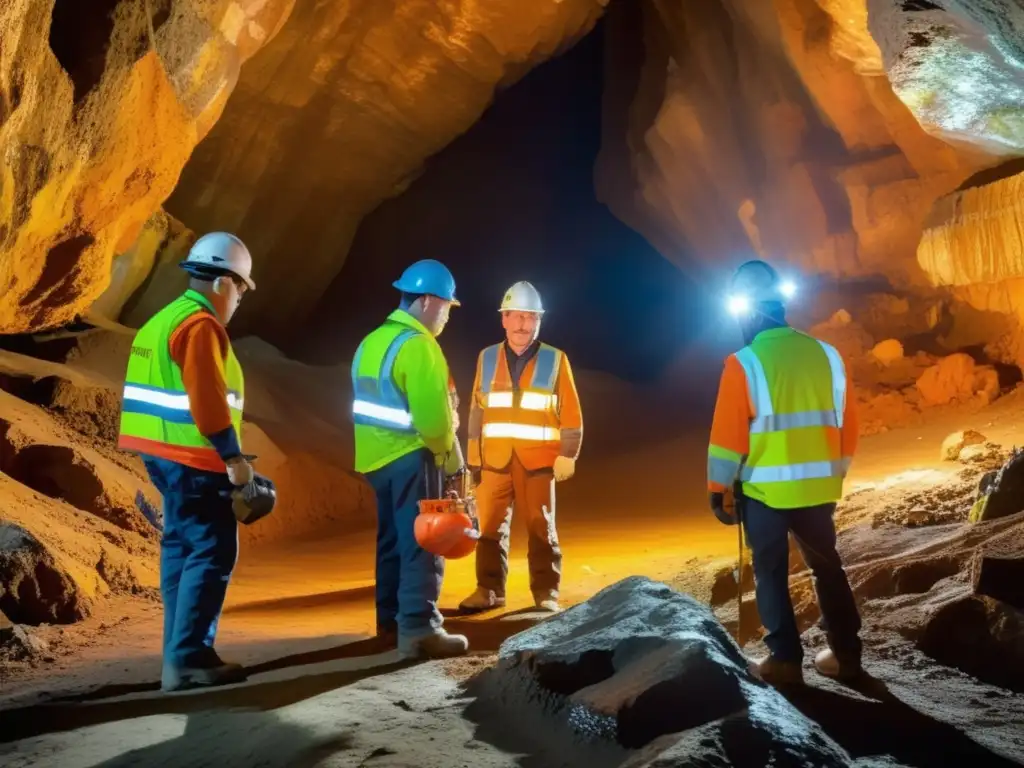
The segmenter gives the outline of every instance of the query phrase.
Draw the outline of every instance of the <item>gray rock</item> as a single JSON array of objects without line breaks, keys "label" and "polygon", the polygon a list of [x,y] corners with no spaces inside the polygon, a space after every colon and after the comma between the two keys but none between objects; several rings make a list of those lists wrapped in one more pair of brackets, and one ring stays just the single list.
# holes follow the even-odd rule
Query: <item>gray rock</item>
[{"label": "gray rock", "polygon": [[707,607],[689,596],[643,577],[630,577],[601,591],[591,599],[507,640],[500,648],[498,664],[487,676],[482,695],[496,705],[515,708],[509,722],[530,711],[527,728],[559,729],[579,757],[559,764],[595,767],[605,762],[593,756],[616,746],[629,761],[615,765],[649,766],[849,766],[852,759],[816,725],[795,709],[777,691],[753,677],[739,648]]}]

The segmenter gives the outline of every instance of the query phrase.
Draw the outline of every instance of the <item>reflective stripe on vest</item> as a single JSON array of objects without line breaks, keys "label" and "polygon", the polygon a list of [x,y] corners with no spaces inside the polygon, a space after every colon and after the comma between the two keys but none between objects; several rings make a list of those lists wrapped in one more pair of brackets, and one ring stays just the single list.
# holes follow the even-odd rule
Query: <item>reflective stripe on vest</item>
[{"label": "reflective stripe on vest", "polygon": [[[139,330],[134,339],[126,373],[121,415],[119,445],[122,449],[167,459],[210,471],[223,471],[223,463],[210,442],[199,430],[194,421],[180,368],[170,355],[170,338],[182,324],[198,312],[214,312],[205,296],[190,290],[160,311]],[[244,375],[229,343],[225,357],[224,372],[231,423],[241,444],[244,398]]]},{"label": "reflective stripe on vest", "polygon": [[[516,396],[518,395],[518,408],[531,411],[554,411],[557,407],[557,396],[554,392],[558,377],[561,359],[561,351],[542,343],[535,356],[533,373],[529,384],[521,390],[516,386],[517,382],[511,382],[511,370],[509,374],[512,390],[493,391],[494,381],[499,366],[499,355],[504,352],[504,343],[485,348],[482,358],[480,384],[485,409],[512,409],[516,407]],[[513,422],[484,422],[481,433],[483,437],[501,438],[545,442],[560,441],[560,431],[557,427],[543,426]]]},{"label": "reflective stripe on vest", "polygon": [[363,344],[358,347],[352,367],[353,390],[355,397],[353,404],[353,420],[355,424],[386,429],[406,433],[415,433],[407,399],[394,382],[393,373],[394,364],[404,343],[420,333],[412,328],[400,332],[390,343],[382,360],[376,377],[358,375],[363,348]]},{"label": "reflective stripe on vest", "polygon": [[762,363],[750,347],[745,347],[735,354],[745,373],[748,389],[756,413],[749,430],[752,435],[808,427],[831,427],[842,428],[847,386],[844,366],[838,352],[829,345],[818,341],[828,359],[831,375],[834,411],[810,411],[782,414],[776,414]]},{"label": "reflective stripe on vest", "polygon": [[[188,394],[164,388],[134,384],[125,384],[123,396],[123,412],[155,416],[165,421],[182,424],[194,424]],[[228,391],[227,396],[228,408],[242,412],[244,403],[242,396],[234,391]]]}]

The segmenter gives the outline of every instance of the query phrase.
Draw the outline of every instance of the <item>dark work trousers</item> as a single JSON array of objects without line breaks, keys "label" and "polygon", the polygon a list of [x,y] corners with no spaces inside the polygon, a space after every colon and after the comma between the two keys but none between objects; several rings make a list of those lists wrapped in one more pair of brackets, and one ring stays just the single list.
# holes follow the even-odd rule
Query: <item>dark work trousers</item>
[{"label": "dark work trousers", "polygon": [[437,606],[444,573],[444,560],[419,547],[414,534],[414,522],[418,512],[418,501],[427,498],[439,498],[439,474],[435,467],[433,455],[425,449],[402,456],[391,463],[365,475],[377,494],[376,608],[378,631],[385,631],[396,628],[401,635],[413,637],[429,634],[442,626],[443,620]]},{"label": "dark work trousers", "polygon": [[860,660],[862,646],[858,635],[861,625],[859,613],[836,547],[836,534],[833,517],[836,507],[834,503],[798,509],[774,509],[758,501],[748,498],[743,500],[743,518],[748,544],[752,552],[756,601],[762,623],[767,631],[765,642],[774,657],[781,661],[800,662],[804,656],[789,590],[789,532],[793,534],[806,564],[812,572],[814,585],[822,616],[821,625],[833,650],[840,659]]},{"label": "dark work trousers", "polygon": [[160,577],[164,612],[163,663],[178,666],[207,666],[216,663],[213,645],[230,578],[238,556],[237,521],[232,511],[231,500],[220,493],[232,488],[226,474],[194,469],[168,460],[146,457],[145,465],[152,482],[163,497],[163,531],[161,541]]}]

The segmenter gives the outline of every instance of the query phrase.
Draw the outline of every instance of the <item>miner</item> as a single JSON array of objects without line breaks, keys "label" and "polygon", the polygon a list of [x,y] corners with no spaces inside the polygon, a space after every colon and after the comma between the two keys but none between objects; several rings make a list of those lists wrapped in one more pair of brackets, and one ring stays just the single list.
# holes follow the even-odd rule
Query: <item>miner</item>
[{"label": "miner", "polygon": [[539,293],[530,282],[520,281],[508,288],[499,307],[506,340],[483,349],[478,358],[468,424],[467,465],[480,475],[476,495],[480,534],[476,556],[477,589],[459,605],[463,612],[478,612],[506,605],[510,525],[514,508],[527,519],[530,586],[535,606],[546,612],[558,612],[562,557],[556,529],[555,483],[572,478],[581,446],[583,427],[580,403],[569,361],[564,352],[538,340],[544,310]]},{"label": "miner", "polygon": [[149,477],[163,498],[160,575],[164,617],[162,689],[166,691],[228,683],[244,679],[242,666],[221,659],[213,646],[228,584],[237,558],[237,522],[232,505],[232,489],[252,486],[255,473],[241,446],[244,387],[243,373],[225,329],[247,291],[254,290],[251,255],[239,237],[218,231],[198,239],[181,266],[190,276],[189,288],[142,326],[132,344],[124,388],[119,447],[142,455]]},{"label": "miner", "polygon": [[833,516],[857,445],[858,425],[844,362],[835,347],[788,327],[785,308],[797,289],[766,262],[754,260],[741,265],[733,277],[729,309],[738,320],[746,346],[726,359],[713,419],[708,462],[709,503],[718,520],[728,525],[742,523],[752,553],[756,601],[770,655],[752,666],[757,674],[768,683],[801,682],[803,650],[788,588],[790,532],[812,574],[829,647],[817,654],[814,665],[822,675],[850,680],[861,672],[860,616],[837,550]]},{"label": "miner", "polygon": [[444,572],[444,559],[422,548],[415,537],[414,526],[420,500],[440,497],[446,480],[465,470],[456,437],[451,382],[447,361],[436,339],[444,329],[452,306],[458,306],[453,275],[441,262],[426,259],[410,265],[393,285],[401,294],[399,307],[359,344],[352,363],[355,469],[366,476],[377,497],[376,595],[377,636],[389,642],[394,637],[402,658],[437,658],[465,654],[469,643],[464,636],[447,634],[437,605]]}]

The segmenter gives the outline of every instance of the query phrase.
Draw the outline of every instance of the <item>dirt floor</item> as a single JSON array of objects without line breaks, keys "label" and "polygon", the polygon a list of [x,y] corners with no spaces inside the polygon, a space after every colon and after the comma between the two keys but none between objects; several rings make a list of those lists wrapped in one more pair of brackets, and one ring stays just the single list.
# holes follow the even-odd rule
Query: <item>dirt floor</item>
[{"label": "dirt floor", "polygon": [[[0,668],[0,763],[6,766],[537,766],[577,765],[567,745],[547,742],[475,700],[473,678],[494,663],[500,642],[539,620],[527,611],[525,546],[520,525],[514,533],[510,604],[500,615],[448,619],[448,628],[469,635],[474,655],[457,661],[407,665],[373,642],[372,509],[358,480],[346,470],[348,438],[326,415],[346,401],[338,370],[296,370],[265,347],[249,347],[253,411],[245,436],[292,499],[264,531],[247,531],[217,643],[224,655],[251,665],[249,682],[213,691],[163,695],[158,690],[161,613],[156,592],[156,536],[132,496],[140,488],[147,504],[158,506],[137,464],[102,446],[110,425],[82,426],[83,415],[105,410],[82,405],[84,393],[111,392],[119,358],[108,338],[75,354],[68,366],[5,355],[0,360],[10,456],[31,445],[70,445],[73,466],[92,467],[103,488],[86,501],[3,470],[5,508],[0,519],[18,524],[40,540],[77,589],[80,620],[32,627]],[[864,614],[869,679],[855,689],[830,683],[808,670],[808,689],[791,694],[791,701],[863,765],[1024,765],[1024,682],[1011,669],[1024,669],[1024,629],[1020,612],[971,592],[970,567],[977,550],[991,542],[1024,542],[1024,516],[969,526],[965,521],[980,475],[1003,459],[1024,420],[1024,392],[1016,391],[984,409],[938,409],[922,424],[865,438],[839,514],[840,546]],[[560,534],[565,553],[564,602],[576,603],[626,576],[642,573],[710,601],[726,628],[736,631],[736,531],[719,525],[703,510],[704,434],[683,441],[662,439],[639,448],[610,439],[585,458],[559,498]],[[975,428],[993,445],[973,463],[940,461],[940,446],[950,431]],[[793,598],[811,649],[822,645],[809,577],[795,560],[792,571]],[[473,586],[471,560],[450,562],[441,601],[450,610]],[[757,610],[749,590],[742,599],[742,635],[750,653],[759,651]],[[601,399],[621,396],[613,383],[600,379]],[[95,567],[104,557],[121,568],[120,578]],[[33,391],[51,376],[56,393]]]}]

